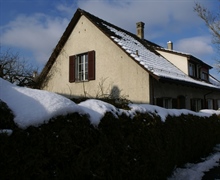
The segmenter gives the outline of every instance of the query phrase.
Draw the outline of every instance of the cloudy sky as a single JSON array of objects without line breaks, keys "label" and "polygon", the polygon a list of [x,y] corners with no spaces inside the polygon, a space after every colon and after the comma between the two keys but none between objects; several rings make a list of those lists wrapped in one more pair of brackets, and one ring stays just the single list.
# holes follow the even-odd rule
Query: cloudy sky
[{"label": "cloudy sky", "polygon": [[[217,54],[215,49],[212,44],[212,37],[210,32],[201,19],[197,15],[193,9],[196,1],[205,6],[214,12],[219,12],[219,0],[130,0],[44,0],[0,0],[0,42],[1,48],[9,48],[16,52],[19,52],[20,55],[41,69],[45,64],[77,8],[83,9],[99,17],[112,23],[133,33],[136,33],[136,22],[141,21],[145,23],[145,38],[153,42],[165,47],[168,41],[174,42],[174,49],[183,52],[190,53],[212,66],[216,63]],[[220,80],[220,76],[215,69],[210,72]]]}]

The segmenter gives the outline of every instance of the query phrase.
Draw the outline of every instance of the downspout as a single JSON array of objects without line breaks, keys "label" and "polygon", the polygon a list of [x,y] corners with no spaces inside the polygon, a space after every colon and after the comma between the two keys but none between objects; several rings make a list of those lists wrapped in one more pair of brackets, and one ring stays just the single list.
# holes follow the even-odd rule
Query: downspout
[{"label": "downspout", "polygon": [[206,106],[206,96],[214,92],[212,91],[209,92],[205,94],[204,95],[204,104],[203,102],[204,108],[208,108]]}]

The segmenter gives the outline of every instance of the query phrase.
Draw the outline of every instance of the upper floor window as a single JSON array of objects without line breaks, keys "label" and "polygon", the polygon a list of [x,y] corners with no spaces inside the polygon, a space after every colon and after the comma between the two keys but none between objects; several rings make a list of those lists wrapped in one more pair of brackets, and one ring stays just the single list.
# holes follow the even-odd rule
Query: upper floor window
[{"label": "upper floor window", "polygon": [[195,65],[191,63],[189,63],[189,75],[195,77],[196,73]]},{"label": "upper floor window", "polygon": [[207,70],[203,68],[201,71],[201,79],[207,81],[208,81],[208,71]]},{"label": "upper floor window", "polygon": [[69,82],[77,82],[93,80],[95,79],[95,51],[90,51],[90,52],[74,55],[69,57]]},{"label": "upper floor window", "polygon": [[80,81],[84,81],[88,80],[88,54],[80,54],[82,55],[77,55],[75,61],[75,80]]}]

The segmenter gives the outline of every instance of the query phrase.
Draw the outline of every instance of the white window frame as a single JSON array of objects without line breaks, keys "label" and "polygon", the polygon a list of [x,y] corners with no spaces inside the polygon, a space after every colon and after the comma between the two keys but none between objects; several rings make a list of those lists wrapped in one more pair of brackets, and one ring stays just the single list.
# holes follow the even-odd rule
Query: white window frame
[{"label": "white window frame", "polygon": [[88,81],[88,55],[86,52],[85,54],[81,54],[76,56],[75,67],[75,73],[76,81]]}]

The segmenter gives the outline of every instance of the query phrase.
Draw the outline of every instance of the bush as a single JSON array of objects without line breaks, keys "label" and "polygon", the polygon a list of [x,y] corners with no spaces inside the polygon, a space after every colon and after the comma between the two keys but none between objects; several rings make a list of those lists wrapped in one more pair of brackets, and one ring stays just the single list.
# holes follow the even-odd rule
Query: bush
[{"label": "bush", "polygon": [[168,117],[166,122],[162,122],[159,117],[151,114],[138,114],[132,119],[123,114],[117,119],[111,113],[107,113],[101,121],[98,127],[92,126],[86,116],[82,116],[76,113],[65,116],[61,116],[51,119],[49,122],[38,127],[30,127],[26,129],[15,129],[10,137],[0,134],[0,140],[1,144],[0,149],[0,169],[1,179],[13,179],[18,176],[21,179],[120,179],[166,179],[170,174],[175,166],[180,166],[188,162],[195,162],[211,151],[215,144],[220,143],[220,118],[214,115],[209,118],[205,118],[189,115],[182,115],[179,117]]},{"label": "bush", "polygon": [[12,112],[8,107],[7,104],[0,99],[0,116],[1,114],[0,119],[0,129],[13,129],[17,127],[13,120],[14,118],[14,116]]}]

